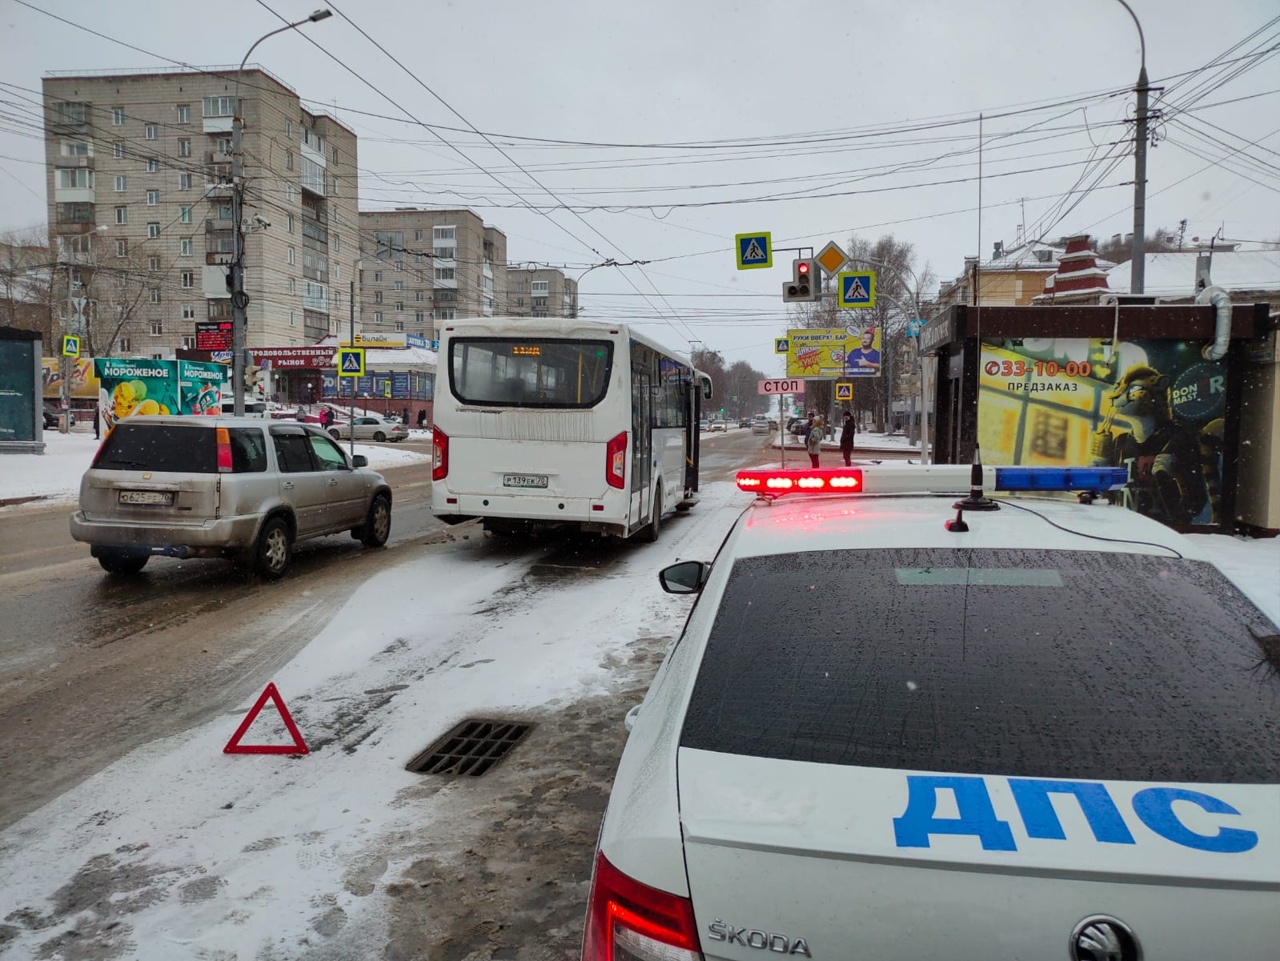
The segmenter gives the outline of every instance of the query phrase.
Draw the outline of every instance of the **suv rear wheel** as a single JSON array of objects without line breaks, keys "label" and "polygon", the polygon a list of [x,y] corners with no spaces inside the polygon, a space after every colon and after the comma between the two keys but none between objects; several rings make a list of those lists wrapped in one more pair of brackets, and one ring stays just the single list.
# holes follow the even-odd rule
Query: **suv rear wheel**
[{"label": "suv rear wheel", "polygon": [[254,570],[265,580],[277,580],[285,573],[291,558],[291,545],[292,539],[288,525],[284,518],[276,516],[268,519],[260,533],[254,554]]},{"label": "suv rear wheel", "polygon": [[364,524],[356,533],[365,547],[378,548],[384,546],[389,536],[391,520],[391,506],[387,497],[383,493],[374,497]]},{"label": "suv rear wheel", "polygon": [[149,556],[144,554],[133,554],[117,551],[105,552],[99,552],[97,558],[100,565],[107,573],[119,575],[131,575],[140,572],[147,563]]}]

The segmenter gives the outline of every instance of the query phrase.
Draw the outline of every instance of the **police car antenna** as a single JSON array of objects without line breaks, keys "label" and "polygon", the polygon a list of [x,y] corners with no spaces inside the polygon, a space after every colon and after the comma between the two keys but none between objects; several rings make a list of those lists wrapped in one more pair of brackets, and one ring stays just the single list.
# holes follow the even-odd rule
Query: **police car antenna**
[{"label": "police car antenna", "polygon": [[946,522],[945,527],[949,532],[960,533],[967,532],[969,528],[962,515],[964,510],[979,511],[992,511],[1001,509],[997,503],[984,495],[982,488],[982,468],[979,445],[975,444],[974,460],[971,469],[971,483],[969,495],[965,498],[954,503],[957,513],[955,518]]}]

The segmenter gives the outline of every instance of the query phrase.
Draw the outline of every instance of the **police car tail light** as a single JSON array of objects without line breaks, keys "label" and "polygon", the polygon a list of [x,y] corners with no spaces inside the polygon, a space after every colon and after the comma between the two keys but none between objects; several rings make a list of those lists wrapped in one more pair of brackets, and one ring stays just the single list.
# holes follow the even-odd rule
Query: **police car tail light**
[{"label": "police car tail light", "polygon": [[448,467],[449,437],[437,427],[432,431],[433,443],[433,466],[432,477],[433,481],[439,481],[447,478]]},{"label": "police car tail light", "polygon": [[606,480],[609,486],[622,489],[625,482],[625,458],[627,442],[627,432],[622,432],[608,442],[606,452]]},{"label": "police car tail light", "polygon": [[216,428],[215,432],[216,440],[216,464],[218,473],[229,473],[233,471],[233,461],[228,428]]},{"label": "police car tail light", "polygon": [[738,471],[737,484],[741,490],[769,497],[774,497],[789,493],[855,493],[863,490],[863,473],[861,469],[820,469],[802,470],[779,470],[757,469]]},{"label": "police car tail light", "polygon": [[602,853],[597,853],[592,883],[582,954],[583,961],[702,961],[691,901],[648,886],[626,875],[611,864]]},{"label": "police car tail light", "polygon": [[[773,469],[754,469],[738,471],[737,485],[743,491],[769,498],[798,493],[837,494],[841,493],[872,494],[925,493],[943,494],[962,493],[971,489],[973,467],[969,465],[916,465],[901,464],[859,468],[830,468],[791,470]],[[978,467],[982,474],[981,486],[989,490],[1011,492],[1021,491],[1102,492],[1123,488],[1127,482],[1127,469],[1122,467]]]}]

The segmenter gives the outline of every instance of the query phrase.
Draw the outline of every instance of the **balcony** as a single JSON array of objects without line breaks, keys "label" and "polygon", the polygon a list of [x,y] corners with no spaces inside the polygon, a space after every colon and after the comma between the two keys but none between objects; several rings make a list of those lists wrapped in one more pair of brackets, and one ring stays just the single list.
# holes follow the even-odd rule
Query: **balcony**
[{"label": "balcony", "polygon": [[320,284],[309,282],[304,282],[303,301],[304,309],[316,310],[327,314],[329,310],[326,287]]},{"label": "balcony", "polygon": [[304,239],[304,246],[319,248],[328,248],[328,232],[326,228],[304,217],[301,221],[301,232]]},{"label": "balcony", "polygon": [[55,226],[58,233],[62,234],[90,232],[96,227],[95,209],[93,204],[81,202],[56,203],[55,220]]},{"label": "balcony", "polygon": [[50,105],[50,130],[56,134],[92,134],[92,104],[85,102],[55,102]]},{"label": "balcony", "polygon": [[205,152],[205,181],[204,196],[208,199],[221,199],[231,197],[234,192],[233,177],[233,167],[232,163],[213,162],[213,153]]},{"label": "balcony", "polygon": [[88,155],[59,155],[54,157],[53,161],[53,165],[56,169],[67,168],[76,168],[93,170],[95,165],[94,155],[90,154]]}]

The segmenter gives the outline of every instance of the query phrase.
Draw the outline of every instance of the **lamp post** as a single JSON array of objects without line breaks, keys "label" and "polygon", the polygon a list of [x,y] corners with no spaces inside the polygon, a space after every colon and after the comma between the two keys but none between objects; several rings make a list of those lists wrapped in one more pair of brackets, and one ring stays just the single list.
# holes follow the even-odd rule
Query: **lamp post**
[{"label": "lamp post", "polygon": [[[64,333],[73,334],[85,340],[86,326],[85,311],[89,305],[87,296],[77,299],[75,295],[77,288],[88,293],[84,284],[75,279],[75,261],[66,238],[62,238],[63,247],[60,252],[65,255],[68,281],[66,322],[64,326]],[[59,353],[61,379],[60,401],[61,411],[59,429],[60,433],[68,433],[72,425],[71,404],[71,383],[74,366],[72,359]],[[89,234],[90,252],[92,251],[94,234],[101,234],[109,229],[107,225],[103,224],[95,227],[93,232]]]},{"label": "lamp post", "polygon": [[1133,232],[1131,252],[1131,294],[1143,294],[1145,268],[1144,257],[1146,158],[1148,134],[1148,102],[1149,86],[1145,63],[1145,40],[1139,20],[1126,0],[1118,0],[1132,18],[1138,30],[1140,45],[1140,69],[1136,90],[1135,131],[1135,174],[1134,189]]},{"label": "lamp post", "polygon": [[245,54],[236,75],[233,122],[232,169],[233,256],[230,271],[230,282],[233,313],[233,338],[232,383],[235,416],[244,416],[244,398],[247,309],[249,299],[244,289],[244,237],[243,220],[242,139],[243,117],[239,95],[240,82],[246,64],[254,49],[269,37],[294,29],[309,22],[317,22],[333,15],[327,8],[318,10],[305,19],[289,24],[265,34],[253,43]]}]

